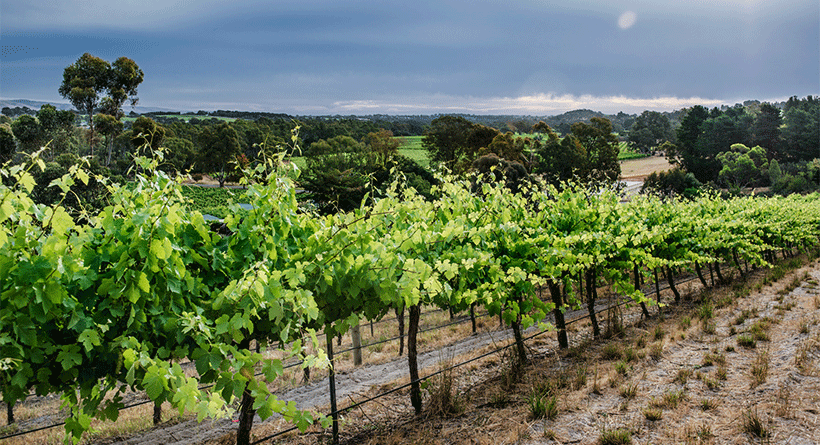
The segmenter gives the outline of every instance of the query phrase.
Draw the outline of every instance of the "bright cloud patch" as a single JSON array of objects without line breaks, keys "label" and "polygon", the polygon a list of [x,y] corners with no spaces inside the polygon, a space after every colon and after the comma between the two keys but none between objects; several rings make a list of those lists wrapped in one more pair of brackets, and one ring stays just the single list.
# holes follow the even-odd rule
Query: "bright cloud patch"
[{"label": "bright cloud patch", "polygon": [[631,28],[635,23],[637,18],[635,13],[632,11],[627,11],[619,16],[618,20],[618,24],[619,28],[625,30]]},{"label": "bright cloud patch", "polygon": [[368,114],[372,113],[401,114],[465,113],[484,114],[543,115],[553,115],[576,109],[590,109],[612,114],[622,111],[633,114],[646,110],[671,111],[695,105],[710,107],[719,106],[726,103],[722,100],[708,99],[696,97],[682,98],[668,96],[651,98],[633,98],[621,96],[607,96],[538,94],[529,96],[513,97],[461,97],[446,95],[437,95],[420,98],[397,98],[393,100],[369,100],[339,101],[323,109],[301,110],[304,112],[324,114]]}]

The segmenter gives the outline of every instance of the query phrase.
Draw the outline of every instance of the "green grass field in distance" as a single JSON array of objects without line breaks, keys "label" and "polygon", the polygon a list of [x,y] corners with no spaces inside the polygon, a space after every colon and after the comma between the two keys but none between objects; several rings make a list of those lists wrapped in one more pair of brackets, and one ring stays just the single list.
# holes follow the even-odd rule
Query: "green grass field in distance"
[{"label": "green grass field in distance", "polygon": [[396,137],[401,143],[398,150],[424,150],[422,144],[422,140],[423,136],[399,136],[401,137]]}]

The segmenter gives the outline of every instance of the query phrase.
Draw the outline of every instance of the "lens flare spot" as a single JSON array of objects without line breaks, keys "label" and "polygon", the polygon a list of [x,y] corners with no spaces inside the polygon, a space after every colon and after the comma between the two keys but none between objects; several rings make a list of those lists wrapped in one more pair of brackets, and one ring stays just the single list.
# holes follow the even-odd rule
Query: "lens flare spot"
[{"label": "lens flare spot", "polygon": [[618,24],[619,28],[625,30],[631,28],[636,22],[637,18],[636,14],[632,11],[627,11],[619,16],[618,20]]}]

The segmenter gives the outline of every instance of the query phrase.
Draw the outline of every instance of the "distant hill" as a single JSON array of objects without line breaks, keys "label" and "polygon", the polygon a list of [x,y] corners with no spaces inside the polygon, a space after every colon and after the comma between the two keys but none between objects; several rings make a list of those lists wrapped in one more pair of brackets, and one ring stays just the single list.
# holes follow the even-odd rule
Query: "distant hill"
[{"label": "distant hill", "polygon": [[[7,107],[10,108],[28,108],[36,111],[40,109],[43,104],[50,104],[59,110],[72,110],[75,108],[70,103],[60,102],[50,102],[36,101],[24,99],[0,99],[0,109]],[[172,111],[171,109],[155,107],[138,107],[134,107],[134,111],[139,114],[145,113],[156,112]],[[124,110],[127,114],[131,111],[131,107],[125,107]]]}]

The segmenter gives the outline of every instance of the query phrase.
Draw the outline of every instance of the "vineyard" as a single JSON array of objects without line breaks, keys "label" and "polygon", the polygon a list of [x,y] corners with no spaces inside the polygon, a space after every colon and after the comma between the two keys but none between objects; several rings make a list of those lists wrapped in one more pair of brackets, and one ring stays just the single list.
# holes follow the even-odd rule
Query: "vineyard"
[{"label": "vineyard", "polygon": [[[504,353],[509,363],[525,364],[541,358],[525,344],[532,338],[552,336],[559,350],[570,350],[574,321],[584,319],[594,340],[612,334],[611,313],[627,302],[640,317],[657,316],[657,310],[685,304],[680,287],[684,276],[706,290],[803,252],[815,252],[820,238],[820,202],[816,195],[775,198],[703,196],[694,201],[664,201],[643,195],[623,204],[615,191],[529,186],[516,193],[484,178],[444,180],[434,191],[437,200],[428,201],[397,183],[384,198],[350,213],[322,216],[305,213],[297,205],[291,167],[272,162],[258,166],[247,177],[258,178],[237,194],[252,207],[238,218],[229,214],[215,232],[184,196],[181,180],[157,171],[155,160],[138,159],[141,173],[129,187],[110,186],[112,204],[96,214],[69,214],[62,206],[35,206],[30,196],[34,183],[30,172],[43,163],[35,158],[27,165],[5,170],[0,199],[0,390],[11,415],[15,404],[31,396],[58,395],[68,412],[65,433],[78,442],[90,430],[92,418],[115,421],[136,392],[144,392],[157,407],[164,403],[201,421],[207,418],[236,418],[236,443],[250,444],[253,424],[278,415],[303,432],[316,423],[339,434],[335,383],[334,338],[349,333],[356,349],[366,325],[396,315],[399,337],[406,339],[408,385],[390,391],[407,391],[413,412],[420,415],[425,407],[420,370],[430,366],[429,357],[419,353],[422,307],[431,315],[438,307],[479,334],[477,319],[487,328],[502,323],[512,341],[475,357]],[[276,395],[292,369],[329,376],[331,414],[325,416]],[[52,184],[68,195],[75,183],[89,180],[80,167]],[[541,401],[555,403],[555,393],[545,389]],[[671,298],[660,299],[662,282]],[[271,439],[254,431],[255,440]],[[436,399],[428,391],[426,407]]]}]

